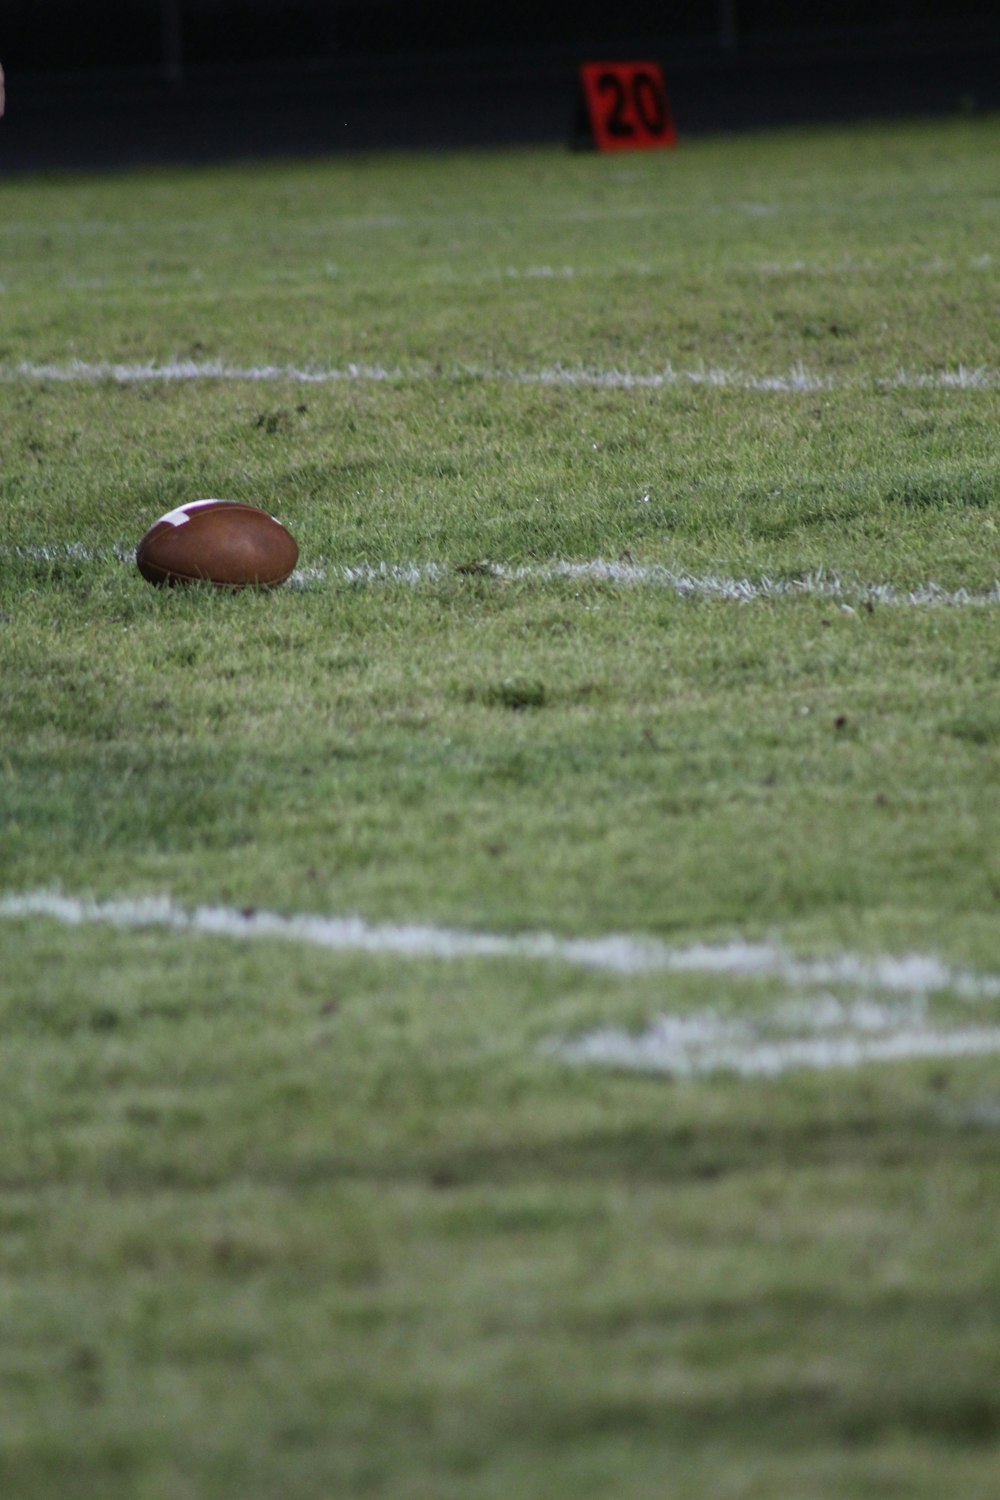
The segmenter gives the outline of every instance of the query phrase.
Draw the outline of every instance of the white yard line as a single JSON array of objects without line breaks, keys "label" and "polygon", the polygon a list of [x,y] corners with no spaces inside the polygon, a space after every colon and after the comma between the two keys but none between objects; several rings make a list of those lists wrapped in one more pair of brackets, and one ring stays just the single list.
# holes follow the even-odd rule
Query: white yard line
[{"label": "white yard line", "polygon": [[236,366],[222,362],[183,360],[131,364],[74,360],[63,364],[27,362],[0,368],[0,380],[6,383],[37,382],[80,384],[110,383],[119,385],[192,382],[325,384],[346,381],[375,382],[387,380],[407,381],[428,378],[424,372],[364,364],[348,364],[341,368],[311,368],[282,365]]},{"label": "white yard line", "polygon": [[550,1043],[546,1050],[567,1062],[688,1079],[726,1072],[744,1077],[773,1077],[798,1067],[824,1071],[857,1067],[867,1063],[992,1055],[1000,1053],[1000,1027],[935,1027],[924,1015],[914,1016],[908,1008],[885,1009],[882,1025],[876,1029],[858,1029],[846,1021],[840,1029],[830,1030],[805,1017],[795,1030],[774,1025],[774,1012],[763,1012],[750,1022],[726,1018],[711,1010],[680,1016],[663,1016],[638,1035],[609,1027],[573,1040]]},{"label": "white yard line", "polygon": [[968,1000],[1000,1000],[1000,977],[949,967],[935,957],[917,954],[868,958],[848,953],[820,959],[801,959],[775,943],[730,942],[672,947],[654,938],[629,933],[566,939],[543,931],[506,935],[418,924],[374,924],[357,917],[275,913],[263,910],[208,906],[185,907],[166,897],[94,900],[41,890],[0,896],[0,919],[46,918],[69,925],[104,924],[123,929],[152,928],[246,939],[264,938],[324,949],[447,959],[496,958],[552,961],[616,974],[699,973],[743,980],[774,977],[794,988],[845,986],[883,993],[922,996],[948,991]]},{"label": "white yard line", "polygon": [[[594,582],[620,586],[657,588],[686,597],[741,602],[809,596],[831,600],[846,609],[865,603],[919,607],[1000,606],[1000,579],[989,590],[947,590],[931,581],[910,590],[886,583],[844,581],[835,574],[815,573],[792,579],[744,578],[694,574],[655,564],[646,565],[601,559],[580,561],[558,560],[548,564],[512,565],[482,563],[480,576],[511,582]],[[455,565],[429,562],[328,567],[321,564],[299,570],[292,578],[293,585],[304,588],[334,580],[356,585],[395,584],[417,586],[456,577]]]},{"label": "white yard line", "polygon": [[[640,564],[604,559],[576,561],[564,560],[528,565],[507,565],[485,561],[474,565],[475,575],[503,582],[548,583],[559,581],[606,584],[624,588],[654,588],[688,598],[748,603],[752,601],[812,597],[828,600],[848,612],[866,604],[923,608],[994,607],[1000,606],[1000,579],[988,590],[946,590],[931,580],[910,590],[885,582],[847,581],[832,573],[818,572],[791,579],[755,578],[692,573],[657,564]],[[463,569],[452,563],[427,562],[332,565],[321,561],[295,569],[288,586],[304,590],[339,584],[356,587],[377,586],[417,587],[438,584],[463,576]],[[122,542],[103,548],[72,542],[59,545],[0,547],[0,557],[11,556],[42,564],[116,562],[132,565],[135,549]]]},{"label": "white yard line", "polygon": [[838,377],[811,371],[800,363],[783,372],[759,373],[715,367],[678,370],[669,364],[649,372],[556,365],[533,370],[456,366],[444,369],[349,362],[339,366],[237,365],[219,361],[176,360],[160,362],[123,363],[77,360],[61,363],[22,363],[0,367],[0,383],[45,382],[68,384],[133,384],[197,382],[323,384],[474,380],[485,383],[566,388],[661,390],[689,387],[736,390],[764,394],[795,394],[842,390],[995,390],[1000,388],[1000,370],[959,365],[949,370],[918,372],[898,371],[887,377]]},{"label": "white yard line", "polygon": [[936,1024],[930,1013],[930,998],[941,993],[977,1004],[1000,1002],[1000,976],[953,968],[932,955],[866,956],[847,953],[816,959],[798,957],[776,943],[732,942],[675,947],[638,935],[614,934],[590,938],[561,938],[543,931],[506,935],[416,924],[375,924],[356,918],[202,906],[188,909],[167,898],[88,900],[48,890],[0,896],[0,920],[48,919],[73,927],[101,923],[120,930],[159,929],[196,936],[276,941],[337,952],[363,953],[415,960],[511,960],[565,965],[619,976],[689,974],[711,975],[723,983],[775,980],[796,996],[735,1016],[714,1009],[661,1015],[638,1034],[607,1026],[578,1038],[551,1040],[543,1050],[569,1063],[607,1066],[688,1078],[726,1071],[742,1076],[774,1076],[792,1068],[832,1069],[915,1058],[975,1056],[1000,1052],[1000,1027]]}]

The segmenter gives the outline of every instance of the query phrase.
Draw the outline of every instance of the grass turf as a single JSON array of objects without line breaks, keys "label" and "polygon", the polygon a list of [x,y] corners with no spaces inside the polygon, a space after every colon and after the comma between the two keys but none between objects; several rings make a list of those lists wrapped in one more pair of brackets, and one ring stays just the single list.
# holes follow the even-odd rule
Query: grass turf
[{"label": "grass turf", "polygon": [[[130,895],[586,936],[617,929],[687,940],[779,933],[799,951],[933,952],[1000,972],[996,605],[932,608],[864,601],[867,584],[989,591],[998,577],[995,121],[707,141],[625,163],[551,153],[397,158],[4,184],[0,345],[0,648],[3,889]],[[720,1006],[751,1018],[785,993],[778,980],[608,976],[511,960],[440,964],[29,920],[0,924],[3,1159],[0,1479],[17,1496],[247,1497],[774,1496],[992,1495],[997,1456],[996,1064],[986,1058],[680,1083],[566,1067],[544,1045],[596,1026]],[[267,595],[152,591],[127,562],[129,548],[163,509],[205,493],[259,501],[285,518],[302,545],[302,585]],[[840,577],[854,592],[736,602],[544,573],[549,563],[602,557],[732,579]],[[75,362],[374,371],[327,382],[65,380]],[[425,582],[347,582],[342,569],[383,563],[438,563]],[[670,369],[680,378],[658,390],[600,381]],[[476,571],[484,560],[536,569],[518,580]],[[936,1013],[968,1017],[969,1002],[951,995]]]}]

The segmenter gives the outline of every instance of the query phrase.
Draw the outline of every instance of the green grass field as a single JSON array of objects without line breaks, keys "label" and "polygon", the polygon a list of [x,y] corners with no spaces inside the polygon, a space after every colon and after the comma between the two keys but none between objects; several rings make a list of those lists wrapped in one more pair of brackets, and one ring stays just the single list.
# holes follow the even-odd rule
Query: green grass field
[{"label": "green grass field", "polygon": [[[690,141],[676,152],[603,159],[558,151],[378,158],[0,182],[0,1494],[19,1500],[704,1500],[993,1498],[1000,1451],[1000,532],[1000,120],[978,120]],[[272,593],[150,589],[131,562],[135,542],[162,511],[203,495],[252,501],[281,516],[301,544],[299,574]]]}]

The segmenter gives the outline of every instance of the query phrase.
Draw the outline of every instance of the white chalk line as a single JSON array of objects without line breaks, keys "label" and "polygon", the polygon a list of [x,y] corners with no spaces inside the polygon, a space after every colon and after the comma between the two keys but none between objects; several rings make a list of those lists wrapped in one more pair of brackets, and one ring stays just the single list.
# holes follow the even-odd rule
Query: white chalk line
[{"label": "white chalk line", "polygon": [[577,966],[628,975],[673,972],[718,974],[734,978],[776,977],[793,986],[855,986],[892,994],[925,995],[947,991],[967,1000],[1000,1000],[1000,977],[948,966],[936,957],[916,954],[869,958],[851,953],[816,959],[800,959],[773,942],[751,943],[741,940],[715,945],[696,943],[679,949],[642,935],[612,934],[594,938],[561,938],[549,933],[495,934],[417,924],[371,924],[360,918],[304,914],[284,915],[263,910],[205,906],[185,907],[166,897],[96,900],[42,890],[0,896],[0,918],[44,917],[70,925],[102,923],[121,928],[159,927],[177,931],[237,937],[278,939],[332,950],[377,952],[404,956],[441,958],[490,957],[558,961]]},{"label": "white chalk line", "polygon": [[46,382],[71,385],[108,384],[125,386],[158,383],[284,383],[308,385],[347,383],[475,382],[530,387],[637,390],[665,390],[688,387],[735,390],[753,393],[803,394],[847,390],[892,390],[991,391],[1000,388],[1000,371],[981,366],[956,365],[953,369],[927,372],[898,371],[887,377],[837,377],[812,371],[798,363],[785,372],[763,374],[716,367],[678,370],[668,363],[658,370],[643,372],[555,365],[531,371],[457,365],[451,368],[390,366],[377,363],[349,363],[336,367],[281,365],[235,365],[220,361],[179,360],[160,362],[125,363],[74,361],[64,363],[25,362],[0,367],[0,383]]},{"label": "white chalk line", "polygon": [[[891,584],[844,580],[834,573],[816,572],[790,579],[757,578],[700,575],[655,564],[640,564],[604,559],[578,561],[557,560],[547,564],[507,565],[484,561],[472,565],[437,562],[329,565],[322,562],[296,569],[288,582],[292,589],[306,590],[333,585],[356,587],[392,586],[415,587],[439,585],[471,574],[500,582],[546,584],[559,581],[604,584],[625,588],[655,588],[686,598],[744,603],[802,597],[824,598],[848,613],[866,604],[923,608],[997,607],[1000,603],[1000,579],[987,590],[946,589],[930,581],[909,590]],[[0,547],[0,555],[43,564],[114,562],[133,565],[136,551],[122,542],[105,549],[74,542],[61,545]]]},{"label": "white chalk line", "polygon": [[[608,1026],[574,1039],[549,1040],[543,1050],[567,1062],[647,1071],[678,1077],[698,1077],[722,1071],[747,1076],[773,1076],[792,1068],[841,1068],[910,1058],[975,1056],[1000,1052],[1000,1027],[949,1027],[933,1023],[928,1002],[939,994],[978,1004],[1000,1001],[1000,976],[949,966],[933,955],[799,957],[776,943],[731,942],[673,947],[648,937],[618,933],[591,938],[561,938],[545,931],[507,935],[417,924],[374,924],[358,918],[201,906],[186,908],[165,897],[96,901],[43,890],[0,897],[0,920],[48,919],[73,927],[101,923],[120,930],[160,929],[190,935],[287,942],[306,947],[417,960],[511,960],[565,965],[622,977],[681,974],[714,976],[725,982],[775,980],[796,992],[819,989],[816,999],[785,1001],[737,1018],[713,1010],[660,1016],[638,1035]],[[858,991],[856,998],[844,1000],[830,989]]]},{"label": "white chalk line", "polygon": [[[779,1007],[754,1016],[752,1021],[730,1018],[710,1009],[686,1015],[662,1015],[640,1034],[604,1027],[573,1040],[550,1042],[545,1050],[567,1062],[682,1078],[697,1078],[723,1073],[746,1077],[773,1077],[799,1067],[821,1071],[919,1059],[974,1057],[1000,1053],[1000,1027],[945,1028],[931,1023],[925,1004],[844,1004],[828,999],[813,1015],[804,1006],[793,1023],[782,1017]],[[834,1004],[839,1012],[834,1020],[829,1013]]]},{"label": "white chalk line", "polygon": [[[603,583],[628,588],[657,588],[689,598],[746,602],[813,596],[829,600],[848,610],[866,603],[918,607],[1000,606],[1000,579],[989,590],[946,590],[932,581],[908,590],[886,583],[850,582],[832,573],[816,572],[793,579],[743,578],[695,574],[655,564],[647,565],[600,559],[577,562],[567,561],[530,565],[504,565],[485,562],[474,566],[476,575],[501,581],[547,583],[558,581]],[[299,570],[292,580],[297,587],[319,586],[331,579],[361,586],[384,583],[414,586],[438,583],[462,573],[463,569],[440,563],[406,564],[380,564],[327,569],[322,566]]]}]

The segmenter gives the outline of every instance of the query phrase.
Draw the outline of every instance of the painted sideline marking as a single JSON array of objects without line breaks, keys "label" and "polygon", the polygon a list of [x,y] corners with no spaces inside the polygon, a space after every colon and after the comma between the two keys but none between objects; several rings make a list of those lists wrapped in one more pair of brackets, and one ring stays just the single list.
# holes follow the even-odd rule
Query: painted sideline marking
[{"label": "painted sideline marking", "polygon": [[[849,609],[851,603],[921,606],[995,606],[1000,604],[1000,579],[987,591],[945,590],[932,581],[908,591],[886,583],[847,583],[834,574],[818,572],[795,579],[740,579],[714,575],[697,575],[656,564],[645,565],[600,559],[579,562],[557,561],[547,564],[520,565],[482,564],[482,575],[510,582],[531,581],[545,583],[560,580],[607,583],[627,587],[657,587],[687,597],[730,600],[738,602],[806,596],[827,598]],[[437,563],[343,566],[332,573],[333,578],[357,585],[392,583],[411,585],[439,582],[456,575],[456,566]],[[299,588],[324,583],[331,574],[322,565],[297,571],[292,580]]]},{"label": "painted sideline marking", "polygon": [[796,1067],[824,1070],[852,1068],[866,1063],[949,1057],[978,1056],[1000,1053],[1000,1028],[947,1028],[932,1024],[924,1001],[878,1006],[867,1000],[849,1005],[829,997],[813,1006],[798,1005],[793,1016],[787,1007],[774,1007],[748,1020],[725,1017],[712,1009],[685,1015],[663,1015],[638,1035],[613,1028],[601,1029],[571,1041],[550,1042],[545,1050],[565,1061],[692,1079],[720,1072],[746,1077],[773,1077]]},{"label": "painted sideline marking", "polygon": [[96,900],[41,890],[0,896],[0,919],[47,918],[71,925],[102,923],[124,929],[151,927],[191,933],[248,939],[267,938],[338,951],[359,951],[419,958],[506,958],[550,961],[625,975],[661,973],[705,973],[741,980],[774,977],[796,988],[843,985],[912,996],[947,991],[967,1000],[1000,1000],[1000,977],[947,966],[934,956],[916,954],[868,958],[848,953],[820,959],[800,959],[775,943],[750,943],[739,939],[716,945],[697,943],[678,948],[638,934],[611,934],[590,938],[562,938],[542,931],[507,935],[417,924],[372,924],[360,918],[302,914],[284,915],[264,910],[207,906],[183,907],[168,897]]},{"label": "painted sideline marking", "polygon": [[[1000,1001],[1000,976],[953,968],[928,955],[865,957],[847,952],[830,958],[802,959],[774,943],[729,942],[672,948],[654,939],[625,934],[567,940],[545,932],[510,936],[421,925],[371,924],[361,919],[211,907],[183,908],[167,898],[96,901],[39,891],[0,897],[0,919],[48,918],[71,926],[102,923],[124,930],[156,928],[195,935],[277,940],[339,952],[358,952],[412,959],[511,959],[565,964],[621,976],[690,973],[718,976],[723,981],[777,980],[794,991],[819,989],[818,996],[756,1007],[752,1015],[733,1017],[713,1009],[660,1016],[638,1035],[609,1026],[574,1039],[551,1039],[542,1050],[566,1062],[644,1071],[687,1079],[725,1071],[746,1077],[775,1076],[791,1068],[831,1069],[917,1058],[976,1056],[1000,1053],[1000,1027],[950,1027],[933,1023],[929,998],[944,991],[967,1002]],[[857,992],[847,1001],[829,992],[831,987]]]},{"label": "painted sideline marking", "polygon": [[[475,566],[477,575],[502,581],[548,583],[559,580],[602,583],[625,587],[655,587],[684,597],[742,602],[815,596],[839,604],[842,609],[852,613],[854,605],[876,604],[914,607],[995,607],[1000,605],[1000,579],[989,590],[948,590],[931,581],[908,590],[888,583],[847,582],[834,573],[816,572],[795,579],[733,578],[716,575],[698,575],[657,564],[644,565],[603,559],[579,561],[557,560],[548,564],[507,565],[484,562]],[[391,585],[414,587],[433,585],[462,576],[462,568],[450,563],[433,562],[396,564],[388,563],[331,566],[321,562],[294,570],[288,586],[302,590],[340,583],[357,587]],[[78,542],[60,545],[0,548],[0,554],[42,563],[70,562],[95,563],[111,560],[132,565],[136,550],[120,542],[109,548],[92,548]]]},{"label": "painted sideline marking", "polygon": [[237,366],[220,361],[174,361],[131,364],[75,360],[64,363],[24,363],[0,367],[0,382],[44,381],[68,384],[112,383],[121,385],[180,382],[292,383],[318,385],[345,382],[472,381],[542,387],[657,390],[694,386],[762,393],[806,393],[822,391],[883,389],[994,390],[1000,387],[1000,370],[960,365],[950,370],[923,372],[898,371],[891,377],[838,377],[812,372],[800,363],[783,373],[763,374],[723,368],[674,369],[669,363],[657,371],[602,370],[558,365],[534,370],[455,366],[441,371],[428,367],[405,367],[350,362],[341,367],[303,367],[292,365]]}]

